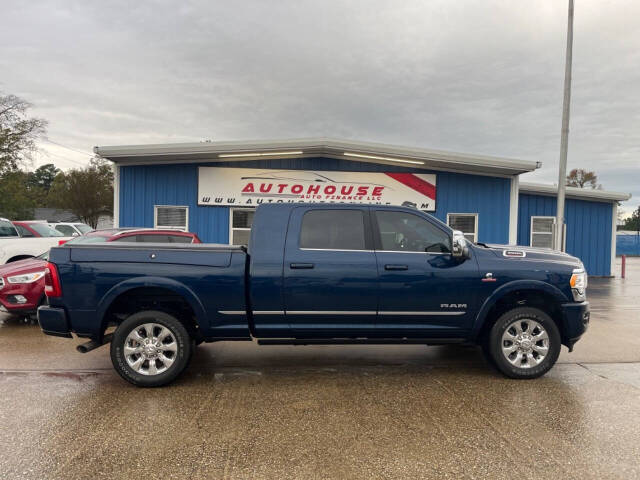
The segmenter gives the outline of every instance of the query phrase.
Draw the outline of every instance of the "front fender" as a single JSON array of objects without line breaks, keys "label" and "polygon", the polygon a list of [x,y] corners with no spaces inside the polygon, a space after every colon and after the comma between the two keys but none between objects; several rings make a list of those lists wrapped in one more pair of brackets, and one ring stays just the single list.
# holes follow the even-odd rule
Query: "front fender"
[{"label": "front fender", "polygon": [[537,280],[516,280],[505,284],[496,289],[484,302],[476,317],[472,331],[471,337],[476,341],[485,323],[488,314],[492,307],[502,298],[506,295],[514,291],[541,291],[550,295],[557,299],[559,303],[564,303],[570,300],[555,286],[545,282]]},{"label": "front fender", "polygon": [[112,287],[102,298],[97,306],[96,315],[100,320],[102,333],[106,327],[106,320],[105,316],[108,309],[116,298],[130,290],[143,287],[153,287],[164,288],[182,296],[189,304],[195,313],[197,322],[202,328],[206,323],[206,314],[203,305],[193,291],[185,285],[175,280],[163,277],[146,276],[131,278],[121,282]]}]

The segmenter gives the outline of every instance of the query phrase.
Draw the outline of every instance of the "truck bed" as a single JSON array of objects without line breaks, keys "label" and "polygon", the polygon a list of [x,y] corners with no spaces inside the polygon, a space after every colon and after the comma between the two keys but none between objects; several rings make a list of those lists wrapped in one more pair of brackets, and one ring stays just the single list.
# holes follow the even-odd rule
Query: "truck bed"
[{"label": "truck bed", "polygon": [[[64,296],[64,304],[69,316],[71,330],[82,336],[94,338],[99,337],[105,326],[95,319],[104,317],[107,310],[120,295],[126,293],[135,299],[135,289],[147,288],[150,284],[159,291],[166,287],[168,297],[177,292],[188,301],[204,337],[231,338],[250,337],[246,315],[229,317],[219,311],[246,311],[245,292],[245,280],[246,248],[239,246],[208,244],[184,244],[111,242],[98,244],[83,244],[63,246],[51,250],[50,261],[58,265],[63,292],[74,292]],[[61,299],[51,298],[49,303],[54,307]]]}]

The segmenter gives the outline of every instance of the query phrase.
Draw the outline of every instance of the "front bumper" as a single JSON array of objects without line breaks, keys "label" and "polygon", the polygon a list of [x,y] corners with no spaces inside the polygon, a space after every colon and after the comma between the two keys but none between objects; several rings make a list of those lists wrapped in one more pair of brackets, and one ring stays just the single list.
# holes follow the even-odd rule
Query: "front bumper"
[{"label": "front bumper", "polygon": [[18,314],[31,313],[35,312],[44,294],[44,280],[31,283],[14,284],[3,282],[0,286],[0,306],[8,313],[14,313]]},{"label": "front bumper", "polygon": [[588,301],[576,303],[561,304],[563,320],[563,343],[568,346],[570,351],[572,350],[574,344],[578,341],[588,328],[590,320],[590,310]]},{"label": "front bumper", "polygon": [[38,321],[43,333],[49,335],[70,338],[72,338],[69,324],[66,313],[64,309],[47,306],[42,306],[38,308]]}]

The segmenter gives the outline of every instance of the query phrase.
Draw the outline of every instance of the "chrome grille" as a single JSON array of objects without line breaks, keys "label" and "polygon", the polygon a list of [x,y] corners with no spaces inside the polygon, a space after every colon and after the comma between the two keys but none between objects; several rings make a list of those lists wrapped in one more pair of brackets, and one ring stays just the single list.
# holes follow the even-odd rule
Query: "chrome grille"
[{"label": "chrome grille", "polygon": [[4,286],[4,278],[0,276],[0,288],[1,290]]}]

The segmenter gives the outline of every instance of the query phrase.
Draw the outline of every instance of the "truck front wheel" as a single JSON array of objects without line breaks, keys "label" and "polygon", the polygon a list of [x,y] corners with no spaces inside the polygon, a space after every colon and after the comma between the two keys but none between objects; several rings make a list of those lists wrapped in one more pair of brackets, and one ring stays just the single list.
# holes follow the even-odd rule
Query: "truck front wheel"
[{"label": "truck front wheel", "polygon": [[551,369],[558,359],[561,347],[561,337],[557,326],[550,316],[538,308],[523,307],[513,309],[501,315],[491,329],[487,345],[492,362],[503,374],[511,378],[524,379],[538,378]]},{"label": "truck front wheel", "polygon": [[181,374],[188,364],[193,350],[193,343],[185,326],[176,318],[168,313],[150,310],[136,313],[130,316],[119,325],[114,334],[111,344],[110,352],[113,365],[119,375],[132,384],[143,387],[156,387],[168,384]]}]

